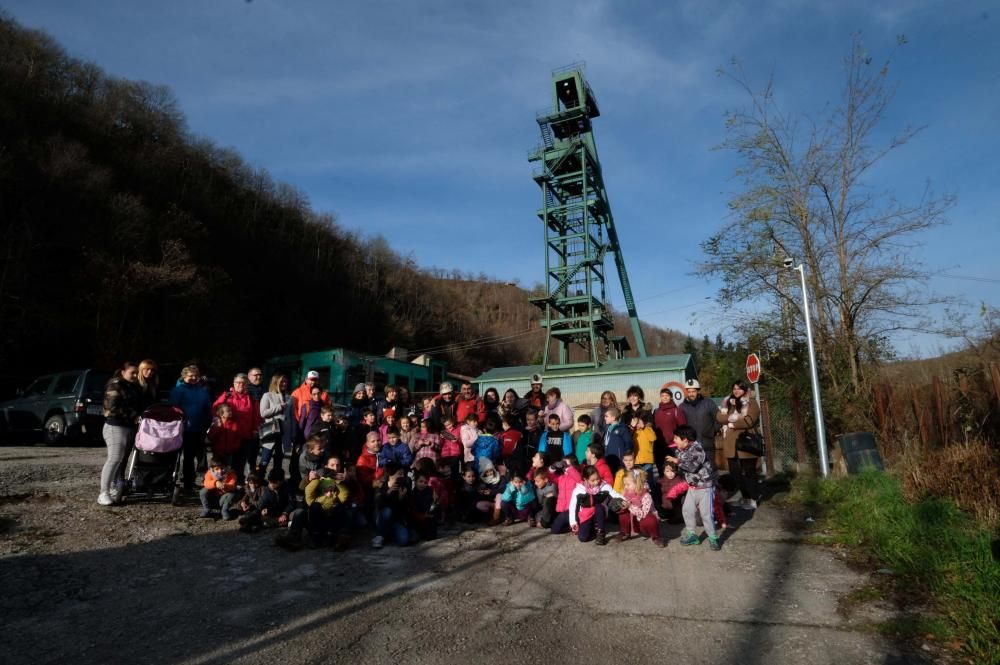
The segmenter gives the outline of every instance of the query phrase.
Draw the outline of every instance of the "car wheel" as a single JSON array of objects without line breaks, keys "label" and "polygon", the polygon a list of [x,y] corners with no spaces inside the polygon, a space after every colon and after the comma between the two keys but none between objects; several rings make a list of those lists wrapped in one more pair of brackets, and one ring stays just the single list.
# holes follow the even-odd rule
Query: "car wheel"
[{"label": "car wheel", "polygon": [[43,427],[44,441],[46,445],[58,445],[62,443],[65,437],[66,431],[66,423],[65,418],[61,415],[57,414],[49,417],[45,422]]}]

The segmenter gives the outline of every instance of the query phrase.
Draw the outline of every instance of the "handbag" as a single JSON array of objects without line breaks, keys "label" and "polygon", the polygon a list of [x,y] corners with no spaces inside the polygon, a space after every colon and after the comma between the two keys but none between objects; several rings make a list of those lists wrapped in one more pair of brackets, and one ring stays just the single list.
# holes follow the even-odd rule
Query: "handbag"
[{"label": "handbag", "polygon": [[281,438],[282,430],[282,423],[280,418],[274,418],[261,424],[258,430],[258,434],[259,440],[263,443],[273,443]]},{"label": "handbag", "polygon": [[750,431],[742,431],[737,438],[735,446],[737,451],[750,454],[756,457],[761,457],[764,453],[764,442],[762,437],[759,433]]}]

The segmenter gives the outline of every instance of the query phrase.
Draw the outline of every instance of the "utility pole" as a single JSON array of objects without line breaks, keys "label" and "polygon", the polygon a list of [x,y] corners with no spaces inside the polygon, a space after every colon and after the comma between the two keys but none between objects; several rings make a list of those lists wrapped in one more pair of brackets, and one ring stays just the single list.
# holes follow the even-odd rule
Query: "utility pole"
[{"label": "utility pole", "polygon": [[822,477],[826,478],[829,474],[826,439],[823,417],[820,387],[814,342],[811,324],[811,315],[804,272],[804,263],[792,268],[793,259],[785,259],[785,266],[799,271],[803,303],[803,315],[805,319],[813,401],[819,460]]}]

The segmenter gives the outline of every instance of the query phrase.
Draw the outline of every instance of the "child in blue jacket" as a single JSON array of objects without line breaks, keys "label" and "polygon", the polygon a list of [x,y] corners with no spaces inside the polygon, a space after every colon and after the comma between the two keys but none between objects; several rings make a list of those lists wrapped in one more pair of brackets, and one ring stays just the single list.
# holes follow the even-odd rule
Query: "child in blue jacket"
[{"label": "child in blue jacket", "polygon": [[471,450],[473,457],[472,463],[476,471],[480,472],[479,463],[480,458],[488,458],[494,465],[500,462],[500,452],[501,450],[499,442],[495,435],[496,431],[496,424],[493,419],[487,419],[484,429],[485,433],[479,435],[473,445]]},{"label": "child in blue jacket", "polygon": [[501,500],[501,506],[505,519],[503,523],[506,527],[518,521],[531,519],[536,507],[536,498],[533,484],[526,481],[523,473],[515,472],[506,488],[504,489]]}]

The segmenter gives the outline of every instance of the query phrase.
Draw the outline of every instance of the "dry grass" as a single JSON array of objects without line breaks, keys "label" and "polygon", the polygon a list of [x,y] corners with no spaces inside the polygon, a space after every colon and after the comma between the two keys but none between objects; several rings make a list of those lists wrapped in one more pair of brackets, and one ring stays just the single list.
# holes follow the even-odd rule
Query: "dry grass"
[{"label": "dry grass", "polygon": [[977,521],[991,528],[1000,528],[1000,451],[983,443],[975,443],[968,445],[954,445],[920,455],[903,455],[897,458],[894,465],[900,473],[906,498],[912,503],[927,497],[946,498],[952,500],[959,508],[975,517]]}]

